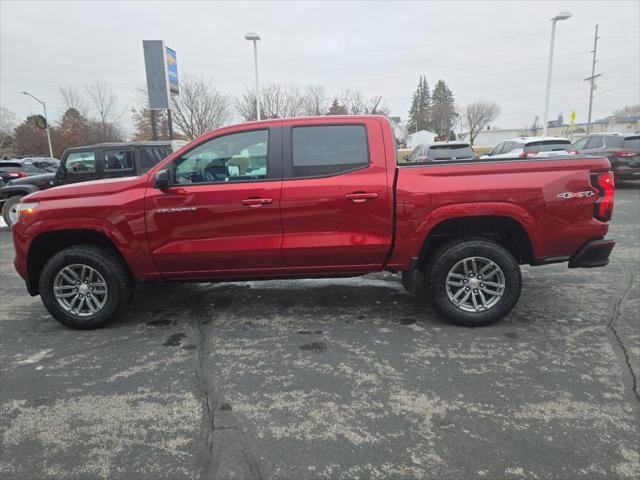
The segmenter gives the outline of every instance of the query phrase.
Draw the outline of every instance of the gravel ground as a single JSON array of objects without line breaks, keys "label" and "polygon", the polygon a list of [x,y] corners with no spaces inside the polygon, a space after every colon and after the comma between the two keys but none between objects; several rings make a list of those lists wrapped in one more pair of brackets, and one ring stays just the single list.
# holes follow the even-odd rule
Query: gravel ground
[{"label": "gravel ground", "polygon": [[105,330],[82,332],[65,329],[49,316],[37,298],[30,298],[12,266],[13,252],[9,232],[0,231],[0,407],[2,438],[0,473],[3,479],[64,478],[182,479],[329,478],[467,479],[640,478],[640,399],[636,377],[640,369],[640,185],[626,185],[619,188],[611,235],[618,240],[611,264],[604,269],[570,270],[561,265],[523,269],[524,289],[520,302],[507,319],[484,329],[455,327],[441,320],[429,306],[405,293],[396,274],[376,274],[356,279],[141,286],[128,318]]}]

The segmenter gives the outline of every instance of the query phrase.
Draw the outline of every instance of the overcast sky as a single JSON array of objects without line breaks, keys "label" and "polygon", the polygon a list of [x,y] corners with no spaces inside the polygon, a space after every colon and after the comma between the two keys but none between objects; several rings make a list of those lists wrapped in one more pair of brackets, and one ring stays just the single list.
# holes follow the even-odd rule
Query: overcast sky
[{"label": "overcast sky", "polygon": [[460,106],[479,100],[495,101],[503,111],[495,125],[505,128],[521,128],[543,114],[551,18],[560,11],[569,10],[574,16],[558,24],[551,95],[550,118],[576,110],[578,122],[586,121],[588,104],[588,84],[582,80],[591,74],[591,54],[595,23],[600,25],[597,73],[602,73],[594,101],[594,117],[602,117],[623,106],[640,102],[640,1],[495,1],[351,2],[281,2],[95,1],[0,1],[0,103],[15,113],[19,121],[29,114],[40,113],[40,106],[18,92],[26,90],[46,101],[53,121],[63,113],[57,86],[68,84],[83,86],[100,78],[119,94],[121,112],[137,102],[136,87],[145,83],[142,39],[162,39],[177,51],[179,74],[196,74],[211,78],[221,92],[236,95],[253,82],[253,62],[251,44],[243,38],[245,31],[256,31],[262,38],[259,47],[261,81],[301,85],[322,84],[331,94],[350,87],[369,95],[381,95],[393,114],[405,118],[419,75],[425,75],[432,87],[440,77],[447,82]]}]

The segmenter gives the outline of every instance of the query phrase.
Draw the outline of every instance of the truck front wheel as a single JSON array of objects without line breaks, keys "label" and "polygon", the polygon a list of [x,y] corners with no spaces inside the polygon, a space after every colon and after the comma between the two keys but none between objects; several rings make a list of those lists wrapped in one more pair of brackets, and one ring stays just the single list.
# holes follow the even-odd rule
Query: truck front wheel
[{"label": "truck front wheel", "polygon": [[40,293],[44,306],[55,319],[66,326],[78,329],[92,329],[104,327],[124,315],[132,294],[131,285],[126,271],[120,260],[110,250],[94,245],[76,245],[62,250],[51,257],[41,271],[39,282]]},{"label": "truck front wheel", "polygon": [[496,322],[508,314],[516,304],[520,296],[522,281],[519,264],[510,252],[498,243],[490,240],[473,238],[474,239],[461,239],[446,243],[435,252],[426,268],[425,285],[437,309],[446,317],[454,323],[467,326],[483,326]]}]

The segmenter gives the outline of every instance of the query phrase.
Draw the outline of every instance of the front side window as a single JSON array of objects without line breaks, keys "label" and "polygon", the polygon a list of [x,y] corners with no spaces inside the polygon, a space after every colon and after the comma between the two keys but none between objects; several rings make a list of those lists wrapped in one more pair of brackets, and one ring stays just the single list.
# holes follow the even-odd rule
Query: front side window
[{"label": "front side window", "polygon": [[133,152],[130,150],[115,149],[113,150],[107,150],[104,152],[105,166],[105,171],[119,171],[134,170],[134,163]]},{"label": "front side window", "polygon": [[368,149],[366,131],[365,127],[361,125],[329,125],[325,126],[313,126],[293,127],[292,132],[292,149],[293,177],[303,177],[334,174],[349,171],[368,165]]},{"label": "front side window", "polygon": [[247,181],[253,181],[267,178],[268,130],[256,130],[221,136],[201,144],[174,161],[174,183],[179,184],[190,184]]},{"label": "front side window", "polygon": [[95,166],[95,153],[92,151],[87,151],[83,152],[72,152],[67,156],[65,164],[66,168],[69,172],[80,173],[92,173],[96,171]]}]

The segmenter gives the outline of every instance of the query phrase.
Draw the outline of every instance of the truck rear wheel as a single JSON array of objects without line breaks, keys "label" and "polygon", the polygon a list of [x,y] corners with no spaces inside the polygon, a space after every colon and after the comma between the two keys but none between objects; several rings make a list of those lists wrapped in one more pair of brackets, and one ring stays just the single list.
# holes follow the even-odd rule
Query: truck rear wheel
[{"label": "truck rear wheel", "polygon": [[15,195],[10,197],[3,203],[2,210],[2,216],[5,222],[9,229],[11,229],[13,225],[17,220],[17,213],[15,209],[16,205],[21,201],[22,196]]},{"label": "truck rear wheel", "polygon": [[522,281],[519,264],[510,252],[498,243],[490,240],[473,238],[457,240],[446,243],[435,252],[426,269],[425,286],[437,309],[446,317],[454,323],[467,326],[484,326],[496,322],[508,314],[516,304],[520,296]]},{"label": "truck rear wheel", "polygon": [[39,282],[40,293],[44,306],[55,319],[66,326],[78,329],[92,329],[104,327],[124,315],[131,298],[131,284],[126,271],[119,259],[107,249],[94,245],[77,245],[62,250],[51,257],[41,271]]}]

